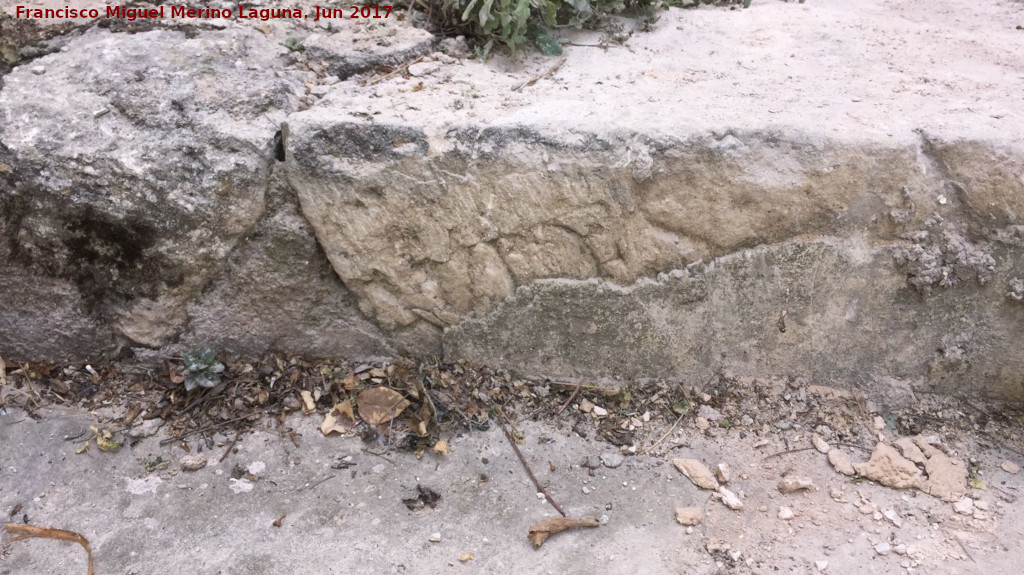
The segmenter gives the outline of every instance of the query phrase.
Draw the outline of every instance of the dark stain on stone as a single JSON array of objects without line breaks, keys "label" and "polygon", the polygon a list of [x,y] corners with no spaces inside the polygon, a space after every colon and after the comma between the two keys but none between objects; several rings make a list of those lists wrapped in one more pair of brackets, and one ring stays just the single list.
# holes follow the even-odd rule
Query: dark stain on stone
[{"label": "dark stain on stone", "polygon": [[[115,293],[128,299],[151,294],[154,279],[165,276],[153,260],[147,257],[147,250],[155,244],[156,230],[144,223],[124,221],[111,221],[87,207],[81,215],[70,218],[66,221],[62,235],[62,242],[69,252],[69,270],[71,278],[86,297],[98,299],[108,292]],[[167,278],[181,284],[180,270],[176,276],[172,273]]]}]

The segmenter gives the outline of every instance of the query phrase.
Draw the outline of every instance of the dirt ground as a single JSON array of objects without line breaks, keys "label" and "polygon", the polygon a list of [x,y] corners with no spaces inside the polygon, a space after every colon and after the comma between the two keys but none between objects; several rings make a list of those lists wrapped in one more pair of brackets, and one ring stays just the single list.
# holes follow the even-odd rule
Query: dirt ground
[{"label": "dirt ground", "polygon": [[[919,432],[951,457],[966,462],[979,489],[965,489],[973,507],[964,514],[964,501],[946,502],[917,490],[898,490],[836,472],[810,441],[815,432],[798,416],[760,425],[763,414],[752,410],[728,424],[729,406],[711,407],[716,398],[704,394],[685,416],[675,419],[635,414],[644,439],[618,448],[593,432],[600,419],[584,399],[575,399],[564,413],[518,422],[523,458],[569,516],[593,515],[601,527],[558,533],[536,550],[526,538],[530,525],[558,514],[537,491],[498,425],[485,430],[456,429],[441,434],[451,450],[446,455],[429,449],[422,456],[390,446],[385,438],[322,436],[322,415],[293,413],[283,425],[244,434],[232,449],[233,432],[168,443],[152,422],[140,423],[125,436],[125,448],[105,453],[93,442],[89,451],[77,454],[90,432],[117,412],[108,407],[89,411],[69,407],[0,409],[0,510],[5,521],[73,530],[91,541],[98,573],[146,574],[163,572],[204,574],[477,572],[481,573],[1019,573],[1024,522],[1021,499],[1024,476],[1003,470],[1024,463],[1016,447],[993,439],[994,427],[947,406]],[[38,539],[13,541],[6,534],[0,545],[0,575],[39,573],[85,573],[85,553],[75,544]],[[713,468],[723,462],[732,469],[727,487],[742,500],[742,510],[729,510],[713,491],[700,489],[671,464],[675,458],[694,458]],[[846,440],[860,444],[876,434],[890,444],[897,439],[890,415],[827,413],[818,405],[815,421],[852,421]],[[867,460],[869,448],[841,448],[838,433],[821,423],[816,430],[856,462]],[[418,484],[441,495],[434,507],[411,510],[402,500],[416,497]],[[689,528],[676,523],[675,508],[700,507],[703,521]],[[781,479],[808,478],[814,487],[788,494],[778,489]],[[183,471],[184,458],[198,456],[208,463],[197,471]],[[549,399],[557,408],[567,393]]]}]

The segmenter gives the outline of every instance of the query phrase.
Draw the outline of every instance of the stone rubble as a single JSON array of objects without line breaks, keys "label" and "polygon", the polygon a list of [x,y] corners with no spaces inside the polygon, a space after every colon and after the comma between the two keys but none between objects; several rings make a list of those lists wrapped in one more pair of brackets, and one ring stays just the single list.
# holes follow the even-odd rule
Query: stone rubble
[{"label": "stone rubble", "polygon": [[618,453],[605,453],[600,455],[600,460],[604,466],[613,469],[617,468],[623,464],[625,460],[624,456]]},{"label": "stone rubble", "polygon": [[824,440],[821,436],[816,433],[812,435],[812,441],[813,445],[820,453],[825,454],[829,453],[830,449],[828,442]]},{"label": "stone rubble", "polygon": [[964,497],[953,503],[952,507],[955,512],[962,515],[972,515],[974,512],[974,501],[968,497]]},{"label": "stone rubble", "polygon": [[182,471],[194,472],[204,468],[207,464],[207,457],[199,454],[190,454],[182,457],[181,462]]},{"label": "stone rubble", "polygon": [[828,460],[836,472],[848,476],[853,476],[857,473],[849,456],[839,448],[833,448],[828,453]]},{"label": "stone rubble", "polygon": [[923,485],[924,479],[920,471],[913,463],[902,456],[892,447],[883,443],[878,443],[867,462],[854,464],[853,466],[857,474],[886,486],[898,489],[919,488]]},{"label": "stone rubble", "polygon": [[735,511],[742,510],[744,506],[743,502],[735,493],[728,489],[720,486],[718,489],[718,493],[721,497],[722,503],[728,508]]},{"label": "stone rubble", "polygon": [[728,484],[731,478],[731,473],[730,466],[726,463],[723,462],[716,465],[715,470],[715,474],[716,478],[720,483],[724,484]]},{"label": "stone rubble", "polygon": [[802,490],[810,490],[815,488],[813,482],[810,478],[795,476],[789,476],[780,481],[777,487],[780,492],[785,493],[791,493]]},{"label": "stone rubble", "polygon": [[689,526],[696,525],[700,523],[703,517],[702,509],[698,507],[686,507],[684,508],[676,508],[675,513],[676,520],[680,525]]},{"label": "stone rubble", "polygon": [[693,459],[687,459],[679,458],[672,461],[673,465],[696,486],[701,489],[712,490],[718,489],[719,485],[713,473],[700,461]]}]

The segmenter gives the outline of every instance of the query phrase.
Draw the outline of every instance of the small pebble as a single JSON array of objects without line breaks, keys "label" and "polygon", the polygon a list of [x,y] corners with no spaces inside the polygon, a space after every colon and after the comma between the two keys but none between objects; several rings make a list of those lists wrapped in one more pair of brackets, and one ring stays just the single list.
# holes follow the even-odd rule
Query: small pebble
[{"label": "small pebble", "polygon": [[823,454],[827,454],[830,449],[828,442],[815,433],[812,437],[812,443],[816,450]]},{"label": "small pebble", "polygon": [[207,465],[207,459],[204,455],[193,454],[184,456],[181,460],[181,466],[184,471],[192,472],[200,470]]},{"label": "small pebble", "polygon": [[715,473],[717,478],[719,482],[724,483],[729,483],[731,476],[731,471],[729,465],[726,463],[719,463],[715,469]]},{"label": "small pebble", "polygon": [[743,508],[743,504],[739,497],[731,491],[723,487],[719,487],[718,491],[722,499],[722,503],[731,510],[740,510]]},{"label": "small pebble", "polygon": [[685,508],[676,508],[675,513],[676,521],[680,524],[686,526],[690,526],[699,524],[703,517],[702,509],[698,507],[687,507]]},{"label": "small pebble", "polygon": [[441,542],[442,538],[441,533],[437,532],[430,534],[429,540],[430,542],[437,543]]},{"label": "small pebble", "polygon": [[898,528],[902,527],[902,520],[897,513],[892,509],[884,511],[883,515],[894,525]]},{"label": "small pebble", "polygon": [[782,520],[789,520],[794,517],[794,513],[792,509],[785,506],[780,506],[778,514],[778,518]]},{"label": "small pebble", "polygon": [[974,504],[973,500],[968,497],[964,497],[958,501],[953,504],[953,508],[956,513],[964,515],[972,515],[974,510]]},{"label": "small pebble", "polygon": [[800,490],[806,490],[813,489],[814,486],[812,481],[808,478],[795,476],[784,478],[778,485],[779,491],[783,493],[791,493]]},{"label": "small pebble", "polygon": [[604,466],[610,468],[615,469],[622,465],[625,459],[621,454],[615,453],[606,453],[600,455],[600,459]]}]

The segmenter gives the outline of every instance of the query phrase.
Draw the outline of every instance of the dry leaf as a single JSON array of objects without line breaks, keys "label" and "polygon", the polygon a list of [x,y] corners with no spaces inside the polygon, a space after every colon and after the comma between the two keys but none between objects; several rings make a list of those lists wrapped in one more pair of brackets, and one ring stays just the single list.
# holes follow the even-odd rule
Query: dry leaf
[{"label": "dry leaf", "polygon": [[17,541],[29,538],[43,538],[74,542],[80,544],[85,550],[87,554],[87,571],[88,575],[94,575],[94,570],[93,559],[90,546],[88,540],[78,533],[59,529],[45,528],[27,525],[9,523],[4,526],[6,531],[12,533],[11,541]]},{"label": "dry leaf", "polygon": [[386,387],[380,386],[362,391],[357,397],[357,404],[359,416],[370,425],[375,426],[388,423],[406,409],[411,404],[399,393]]},{"label": "dry leaf", "polygon": [[326,436],[333,434],[345,434],[352,430],[356,424],[352,407],[348,401],[344,401],[334,406],[330,412],[326,415],[324,421],[321,426],[321,432]]},{"label": "dry leaf", "polygon": [[272,523],[273,526],[276,527],[280,528],[282,526],[283,522],[287,515],[286,514],[281,516]]},{"label": "dry leaf", "polygon": [[460,554],[457,558],[460,562],[467,562],[474,559],[475,555],[472,553],[462,553],[464,554]]},{"label": "dry leaf", "polygon": [[562,531],[569,529],[585,527],[591,528],[598,527],[601,523],[594,517],[588,516],[578,518],[556,517],[549,518],[534,525],[530,528],[528,538],[534,544],[535,548],[539,548],[547,538]]},{"label": "dry leaf", "polygon": [[354,373],[350,372],[343,380],[343,385],[346,391],[350,391],[355,389],[359,384],[359,379]]},{"label": "dry leaf", "polygon": [[408,422],[410,430],[412,433],[420,437],[428,437],[428,431],[427,424],[415,415],[410,418]]},{"label": "dry leaf", "polygon": [[301,391],[300,394],[303,403],[302,410],[304,415],[309,415],[316,411],[316,406],[315,401],[311,392],[307,391]]},{"label": "dry leaf", "polygon": [[440,454],[448,454],[450,451],[449,444],[448,446],[447,442],[442,440],[437,442],[433,447],[434,451]]},{"label": "dry leaf", "polygon": [[117,450],[121,448],[121,444],[113,439],[112,433],[106,429],[99,429],[94,426],[90,426],[89,429],[94,435],[97,445],[101,451],[106,452]]},{"label": "dry leaf", "polygon": [[168,377],[172,383],[177,384],[181,384],[186,380],[186,376],[182,373],[174,366],[169,362],[165,362],[166,367],[168,372]]}]

